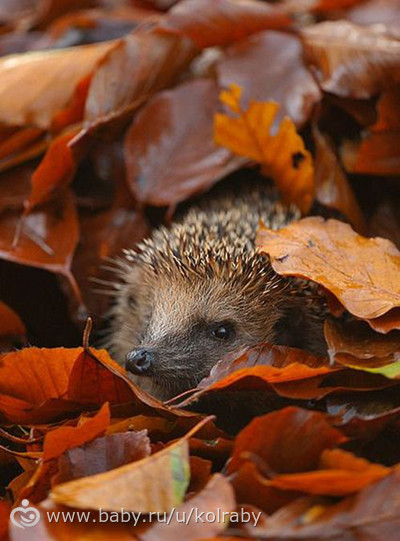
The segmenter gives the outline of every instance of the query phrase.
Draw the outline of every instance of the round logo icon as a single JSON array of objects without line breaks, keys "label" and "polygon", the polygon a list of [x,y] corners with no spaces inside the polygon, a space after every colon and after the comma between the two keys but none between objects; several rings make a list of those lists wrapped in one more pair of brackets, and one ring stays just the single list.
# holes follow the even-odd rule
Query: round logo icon
[{"label": "round logo icon", "polygon": [[13,509],[10,515],[10,519],[13,525],[23,529],[27,527],[31,527],[36,525],[39,521],[41,516],[39,511],[33,507],[28,507],[29,502],[26,498],[21,502],[21,506]]}]

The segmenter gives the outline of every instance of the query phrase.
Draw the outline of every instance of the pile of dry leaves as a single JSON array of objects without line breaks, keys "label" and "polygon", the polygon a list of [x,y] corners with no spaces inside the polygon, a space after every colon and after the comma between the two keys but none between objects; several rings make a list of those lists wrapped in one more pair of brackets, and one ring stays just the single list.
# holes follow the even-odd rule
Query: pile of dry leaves
[{"label": "pile of dry leaves", "polygon": [[[0,503],[0,535],[9,540],[130,539],[304,539],[387,540],[398,537],[400,509],[400,390],[400,202],[400,0],[117,0],[0,0],[0,341],[0,462],[3,497]],[[269,255],[276,273],[313,280],[324,290],[332,315],[324,324],[329,357],[320,359],[301,350],[262,344],[222,360],[196,390],[166,405],[137,388],[106,352],[88,347],[88,331],[80,338],[88,313],[100,330],[106,315],[107,297],[95,293],[89,277],[103,278],[100,263],[149,234],[151,228],[172,218],[177,207],[235,174],[240,177],[256,174],[274,182],[285,201],[297,204],[304,218],[276,232],[260,227],[256,244]],[[271,411],[252,419],[235,416],[250,394],[268,398]],[[212,401],[221,405],[215,416],[207,417]],[[122,521],[121,509],[133,515]],[[76,512],[90,512],[86,521]],[[29,343],[37,347],[14,350]],[[247,522],[245,513],[259,520]],[[101,521],[101,509],[110,519]]]}]

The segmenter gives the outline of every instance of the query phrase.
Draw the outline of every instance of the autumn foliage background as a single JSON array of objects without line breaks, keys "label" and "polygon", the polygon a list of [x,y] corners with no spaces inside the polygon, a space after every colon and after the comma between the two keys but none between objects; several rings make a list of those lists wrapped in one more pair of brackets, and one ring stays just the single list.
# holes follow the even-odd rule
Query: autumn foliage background
[{"label": "autumn foliage background", "polygon": [[[400,365],[400,196],[400,2],[396,0],[178,0],[73,0],[0,0],[0,344],[0,469],[1,473],[0,530],[5,539],[214,539],[221,538],[387,540],[398,537],[400,509],[399,387]],[[177,209],[218,184],[220,189],[250,179],[274,183],[285,202],[297,204],[304,218],[277,232],[260,226],[256,245],[269,254],[276,273],[314,281],[327,298],[331,314],[324,323],[328,356],[322,359],[300,350],[263,344],[223,359],[195,391],[164,405],[137,388],[105,351],[90,348],[91,341],[105,329],[109,273],[101,264],[149,234],[152,228],[171,221]],[[149,524],[48,523],[45,510],[79,509],[140,512],[169,511],[173,508],[232,511],[243,508],[263,513],[257,528],[245,523]],[[9,512],[27,498],[41,513],[42,521],[26,530],[8,524]],[[266,397],[269,407],[258,417],[235,416],[234,404],[246,404],[249,394]],[[206,417],[213,397],[220,406],[214,417]],[[94,319],[94,331],[83,331],[88,314]]]}]

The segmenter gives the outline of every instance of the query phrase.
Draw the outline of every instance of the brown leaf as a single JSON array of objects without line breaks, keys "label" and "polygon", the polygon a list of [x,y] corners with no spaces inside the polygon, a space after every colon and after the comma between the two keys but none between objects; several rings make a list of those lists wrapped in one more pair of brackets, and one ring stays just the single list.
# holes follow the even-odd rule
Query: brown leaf
[{"label": "brown leaf", "polygon": [[[217,64],[216,69],[220,86],[227,88],[233,82],[242,88],[244,107],[248,104],[249,100],[262,101],[274,101],[280,104],[274,126],[278,126],[286,114],[291,118],[297,127],[301,127],[309,118],[313,107],[320,99],[321,93],[311,74],[303,64],[301,43],[296,36],[272,31],[268,31],[251,36],[247,40],[234,44],[227,49],[226,53]],[[267,69],[260,69],[261,64],[269,67]]]},{"label": "brown leaf", "polygon": [[326,321],[324,328],[325,338],[328,345],[328,351],[331,361],[357,368],[375,368],[385,366],[400,360],[400,332],[392,332],[386,336],[373,332],[365,323],[357,321],[351,322],[344,325],[331,321]]},{"label": "brown leaf", "polygon": [[381,238],[367,239],[356,234],[350,226],[336,220],[324,220],[319,217],[310,217],[291,224],[277,232],[262,227],[257,237],[257,245],[271,256],[272,266],[278,274],[299,276],[310,279],[322,285],[337,297],[350,313],[362,319],[372,319],[387,313],[390,309],[400,306],[400,253],[391,242]]},{"label": "brown leaf", "polygon": [[6,304],[0,300],[0,337],[11,336],[22,336],[26,335],[26,329],[24,324],[18,314],[10,307]]},{"label": "brown leaf", "polygon": [[75,206],[72,194],[67,192],[62,199],[54,201],[24,217],[14,211],[3,212],[0,218],[0,258],[21,264],[30,265],[69,276],[69,269],[74,251],[78,242],[79,230]]},{"label": "brown leaf", "polygon": [[[106,510],[119,512],[123,507],[125,510],[145,513],[152,512],[166,512],[181,503],[189,483],[190,470],[189,466],[188,439],[205,423],[211,418],[206,418],[198,424],[181,439],[148,457],[143,459],[107,472],[57,485],[52,491],[51,497],[56,503],[79,508],[96,509],[101,508]],[[132,491],[133,486],[141,487],[140,491]]]},{"label": "brown leaf", "polygon": [[168,31],[180,33],[190,38],[201,48],[216,46],[222,46],[242,39],[251,34],[266,29],[281,29],[289,27],[291,22],[285,13],[279,7],[261,3],[253,0],[243,0],[239,2],[232,0],[220,0],[216,2],[212,0],[183,0],[170,10],[167,15],[160,23],[160,27]]},{"label": "brown leaf", "polygon": [[[93,77],[90,86],[86,102],[84,119],[85,123],[82,133],[76,140],[76,144],[90,132],[103,125],[109,126],[111,122],[119,122],[131,114],[140,105],[153,94],[171,84],[181,72],[191,61],[195,54],[195,48],[189,40],[175,36],[164,35],[155,29],[147,29],[143,28],[118,41],[102,60]],[[125,77],[128,72],[130,77]],[[115,81],[120,81],[116,86]]]},{"label": "brown leaf", "polygon": [[279,490],[271,486],[269,482],[259,471],[255,462],[245,461],[232,476],[231,482],[234,488],[237,501],[242,504],[249,504],[257,506],[266,513],[271,514],[280,508],[288,504],[300,496],[300,493]]},{"label": "brown leaf", "polygon": [[396,538],[399,526],[399,499],[391,497],[398,492],[400,484],[400,471],[395,471],[390,475],[366,488],[358,494],[336,503],[314,498],[305,498],[299,499],[278,511],[267,519],[259,529],[252,529],[252,534],[259,538],[288,540],[301,539],[348,539],[360,541],[366,539],[373,539],[379,541]]},{"label": "brown leaf", "polygon": [[0,122],[13,126],[17,125],[21,126],[30,125],[45,129],[50,127],[54,114],[65,107],[70,100],[78,83],[95,68],[97,63],[115,44],[107,42],[61,50],[36,52],[13,56],[0,59],[0,75],[2,82],[0,94]]},{"label": "brown leaf", "polygon": [[319,468],[318,470],[295,474],[279,475],[274,478],[270,481],[270,486],[283,490],[296,491],[311,494],[334,496],[345,496],[359,491],[371,484],[387,476],[392,470],[378,464],[374,464],[362,458],[356,457],[351,453],[338,449],[332,450],[324,450],[321,454]]},{"label": "brown leaf", "polygon": [[[80,213],[80,240],[72,264],[72,271],[82,293],[83,299],[91,314],[104,314],[108,305],[109,297],[112,292],[112,286],[109,282],[109,275],[102,271],[101,266],[105,264],[105,260],[119,255],[122,250],[128,246],[132,246],[149,234],[149,228],[145,216],[141,212],[115,204],[111,209],[98,212]],[[96,279],[106,280],[106,285],[103,289],[96,284]]]},{"label": "brown leaf", "polygon": [[208,189],[219,179],[238,167],[241,160],[234,158],[228,150],[215,146],[213,142],[213,116],[218,106],[218,88],[212,80],[196,80],[160,93],[144,107],[136,117],[126,136],[125,145],[125,155],[127,170],[127,178],[133,193],[140,202],[158,206],[173,205]]},{"label": "brown leaf", "polygon": [[47,462],[59,457],[64,453],[69,450],[80,446],[95,439],[104,434],[110,422],[110,415],[109,404],[105,403],[99,411],[94,417],[88,418],[82,423],[75,426],[63,426],[49,432],[45,437],[43,448],[43,461]]},{"label": "brown leaf", "polygon": [[356,141],[344,140],[341,146],[340,151],[341,158],[347,171],[351,173],[361,173],[375,175],[400,175],[400,131],[383,131],[381,132],[367,132],[360,142]]},{"label": "brown leaf", "polygon": [[[188,517],[192,509],[196,510],[197,514],[204,513],[213,513],[217,516],[224,517],[222,513],[226,513],[225,518],[231,512],[235,510],[235,500],[233,490],[229,482],[220,474],[215,474],[211,478],[205,488],[195,496],[175,510],[179,515]],[[196,520],[194,516],[187,524],[181,524],[174,515],[170,523],[160,523],[153,526],[140,537],[144,541],[157,541],[161,539],[168,541],[174,541],[181,536],[186,540],[191,541],[213,537],[223,532],[227,523],[223,520],[207,521],[206,525],[200,520]]]},{"label": "brown leaf", "polygon": [[367,229],[363,215],[353,191],[345,173],[342,168],[336,155],[332,141],[326,135],[321,133],[315,124],[313,130],[314,141],[316,146],[314,162],[316,193],[316,199],[321,203],[329,207],[339,211],[348,218],[357,232],[365,234]]},{"label": "brown leaf", "polygon": [[[150,441],[145,430],[138,432],[128,431],[130,432],[109,435],[102,437],[96,437],[94,441],[87,443],[88,439],[79,447],[75,445],[60,456],[59,461],[59,473],[56,479],[56,484],[104,472],[144,458],[151,454]],[[83,424],[79,426],[85,432],[90,419]],[[55,432],[55,431],[48,434],[45,441]]]},{"label": "brown leaf", "polygon": [[65,188],[69,185],[73,178],[75,173],[76,165],[74,158],[68,144],[78,132],[78,128],[73,128],[62,134],[51,143],[43,159],[35,171],[32,176],[32,191],[26,203],[26,211],[31,212],[33,208],[42,204],[51,199],[55,191]]},{"label": "brown leaf", "polygon": [[272,178],[286,203],[295,203],[303,213],[308,211],[312,203],[314,195],[314,176],[312,156],[305,146],[292,121],[289,117],[285,117],[280,124],[277,133],[271,133],[273,123],[279,106],[273,102],[262,102],[250,101],[248,108],[243,110],[240,101],[242,89],[233,83],[229,89],[221,92],[220,99],[228,108],[233,115],[222,113],[216,113],[214,123],[214,139],[217,144],[225,146],[236,154],[255,161],[261,165],[263,174]]},{"label": "brown leaf", "polygon": [[315,67],[317,76],[324,91],[346,97],[363,98],[368,98],[400,81],[400,42],[383,34],[376,27],[363,28],[346,21],[324,22],[304,28],[301,32],[307,62]]},{"label": "brown leaf", "polygon": [[244,462],[249,460],[251,455],[255,455],[274,473],[291,473],[312,470],[317,468],[322,451],[333,447],[347,440],[342,433],[330,426],[323,414],[292,407],[287,407],[285,409],[255,418],[251,423],[240,432],[236,438],[232,458],[228,465],[228,472],[232,473],[240,467]]}]

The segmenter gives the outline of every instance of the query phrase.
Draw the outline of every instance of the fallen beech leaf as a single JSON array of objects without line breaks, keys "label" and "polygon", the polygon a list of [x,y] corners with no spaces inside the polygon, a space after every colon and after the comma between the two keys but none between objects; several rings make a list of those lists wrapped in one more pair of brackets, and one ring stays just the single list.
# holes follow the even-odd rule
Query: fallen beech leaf
[{"label": "fallen beech leaf", "polygon": [[65,108],[55,112],[52,119],[51,130],[52,133],[60,133],[64,128],[78,123],[83,119],[85,104],[88,92],[92,77],[92,73],[82,78],[77,85],[70,101]]},{"label": "fallen beech leaf", "polygon": [[256,242],[259,248],[270,255],[273,268],[278,274],[300,276],[314,281],[322,285],[337,297],[349,312],[362,319],[373,319],[386,313],[391,309],[400,306],[400,253],[390,241],[381,238],[367,239],[356,234],[350,226],[336,220],[324,220],[319,217],[309,217],[294,223],[278,231],[274,231],[264,228],[259,231]]},{"label": "fallen beech leaf", "polygon": [[369,486],[356,495],[346,498],[338,503],[314,498],[305,498],[299,499],[278,511],[265,520],[261,528],[251,529],[252,534],[258,538],[290,540],[299,539],[373,539],[380,540],[396,538],[398,533],[399,523],[398,519],[400,507],[398,498],[393,498],[393,494],[397,494],[400,486],[400,472],[397,470],[383,479]]},{"label": "fallen beech leaf", "polygon": [[[164,541],[174,541],[181,536],[186,540],[191,541],[195,541],[201,539],[209,538],[223,532],[228,523],[228,515],[234,510],[236,505],[233,490],[229,482],[220,474],[214,474],[204,489],[195,496],[176,509],[178,516],[184,516],[188,517],[193,508],[198,515],[201,513],[212,513],[216,516],[224,517],[226,520],[207,521],[206,525],[200,520],[196,520],[194,516],[188,524],[182,525],[175,515],[170,523],[159,523],[153,526],[140,537],[144,541],[157,541],[161,539]],[[226,513],[225,517],[222,513]]]},{"label": "fallen beech leaf", "polygon": [[42,161],[32,176],[32,191],[26,203],[26,208],[27,212],[31,212],[33,208],[48,201],[57,189],[59,190],[65,188],[72,180],[75,174],[76,164],[73,156],[68,144],[78,132],[79,128],[73,128],[56,138],[50,145]]},{"label": "fallen beech leaf", "polygon": [[339,449],[323,450],[320,459],[319,470],[306,472],[297,474],[279,475],[270,481],[271,486],[283,490],[289,490],[312,494],[332,496],[345,496],[361,490],[391,473],[390,469],[378,464],[374,464],[364,459],[356,457],[351,453]]},{"label": "fallen beech leaf", "polygon": [[171,9],[165,18],[160,21],[160,27],[168,31],[181,33],[194,41],[198,47],[202,48],[214,46],[221,46],[241,40],[250,34],[266,29],[283,29],[289,27],[291,23],[290,19],[279,7],[265,4],[252,0],[243,0],[239,1],[231,0],[183,0]]},{"label": "fallen beech leaf", "polygon": [[[138,432],[129,431],[129,432],[110,435],[103,437],[96,437],[94,441],[87,443],[88,439],[79,447],[75,445],[60,456],[59,461],[59,473],[56,479],[57,484],[91,475],[95,475],[124,465],[144,458],[151,454],[150,441],[145,430]],[[91,419],[89,419],[84,424],[79,426],[84,432]],[[46,451],[46,440],[57,431],[53,431],[46,436],[45,445]]]},{"label": "fallen beech leaf", "polygon": [[33,422],[49,422],[54,419],[100,405],[107,401],[113,404],[130,403],[132,413],[157,413],[173,419],[183,416],[191,426],[198,420],[199,416],[192,413],[166,407],[133,384],[119,365],[113,361],[105,350],[85,352],[82,348],[69,349],[61,348],[48,349],[26,348],[18,352],[6,354],[0,357],[0,413],[11,422],[26,424]]},{"label": "fallen beech leaf", "polygon": [[238,167],[240,162],[227,149],[215,147],[213,143],[213,116],[218,106],[218,88],[212,80],[201,80],[197,79],[169,91],[161,92],[142,109],[135,119],[127,134],[125,141],[125,156],[128,182],[135,197],[140,202],[158,206],[173,205],[208,189],[219,179]]},{"label": "fallen beech leaf", "polygon": [[259,471],[256,464],[253,462],[247,461],[240,465],[231,477],[231,483],[234,488],[237,501],[241,504],[250,504],[258,507],[268,514],[272,514],[280,508],[288,504],[300,496],[300,493],[279,490],[271,486],[268,479],[263,476]]},{"label": "fallen beech leaf", "polygon": [[400,131],[384,131],[382,132],[367,132],[360,142],[356,141],[344,140],[340,149],[340,153],[342,161],[347,171],[353,173],[361,173],[375,175],[400,175],[399,141]]},{"label": "fallen beech leaf", "polygon": [[[48,498],[36,505],[32,505],[32,500],[29,505],[36,508],[40,514],[40,520],[33,526],[31,525],[29,529],[29,539],[32,541],[53,541],[56,539],[60,541],[66,541],[72,539],[91,541],[134,541],[139,538],[137,536],[143,529],[140,523],[135,527],[131,524],[118,521],[118,523],[112,520],[101,522],[98,512],[92,511],[88,523],[84,519],[78,520],[78,515],[75,515],[75,520],[63,520],[62,513],[66,513],[70,511],[68,508],[54,503]],[[26,531],[10,523],[9,527],[10,537],[11,541],[25,541],[26,535]]]},{"label": "fallen beech leaf", "polygon": [[349,219],[355,230],[362,234],[367,232],[366,224],[362,212],[349,182],[343,170],[335,153],[334,147],[328,136],[321,133],[316,125],[313,126],[313,135],[316,147],[314,163],[315,172],[316,200],[330,208],[336,209]]},{"label": "fallen beech leaf", "polygon": [[361,25],[367,25],[379,23],[385,26],[386,31],[392,24],[395,28],[400,14],[400,5],[399,0],[368,0],[353,8],[346,13],[346,18],[352,22]]},{"label": "fallen beech leaf", "polygon": [[368,321],[369,325],[377,332],[385,334],[392,330],[400,330],[400,309],[394,309],[383,315],[383,316],[369,320]]},{"label": "fallen beech leaf", "polygon": [[26,128],[21,128],[1,142],[0,147],[0,161],[3,161],[4,159],[21,151],[39,139],[44,133],[42,129],[34,127],[30,127]]},{"label": "fallen beech leaf", "polygon": [[279,106],[273,102],[263,103],[251,101],[247,110],[242,109],[240,103],[241,88],[233,84],[230,89],[221,93],[220,99],[237,116],[233,117],[220,113],[215,115],[214,135],[216,143],[225,146],[237,154],[251,159],[262,164],[264,174],[272,177],[287,203],[296,203],[303,212],[307,211],[312,204],[314,193],[314,184],[312,158],[310,153],[305,149],[304,142],[298,134],[292,121],[286,116],[282,122],[276,135],[270,135],[270,130]]},{"label": "fallen beech leaf", "polygon": [[24,207],[24,203],[30,192],[31,186],[31,177],[35,167],[31,164],[25,164],[21,166],[16,167],[6,172],[0,173],[0,213],[6,210],[17,210],[22,211]]},{"label": "fallen beech leaf", "polygon": [[43,448],[43,461],[46,462],[57,458],[70,449],[78,447],[103,435],[110,423],[110,415],[109,404],[105,403],[99,411],[94,417],[88,418],[81,424],[77,426],[63,426],[47,433],[45,437]]},{"label": "fallen beech leaf", "polygon": [[[242,88],[244,105],[250,100],[263,101],[274,101],[280,104],[274,123],[274,127],[278,127],[284,116],[288,115],[293,121],[297,127],[301,127],[309,118],[313,107],[321,98],[321,93],[317,84],[308,69],[304,66],[302,58],[303,53],[301,43],[296,36],[279,32],[267,31],[251,36],[246,40],[233,44],[217,64],[216,69],[220,86],[226,88],[233,82]],[[267,69],[260,69],[261,64],[269,67]]]},{"label": "fallen beech leaf", "polygon": [[336,362],[354,368],[369,371],[374,368],[373,372],[382,374],[388,377],[396,377],[400,372],[400,332],[392,332],[386,336],[374,332],[364,323],[357,321],[341,325],[332,321],[325,321],[324,332],[328,347],[328,353],[332,362]]},{"label": "fallen beech leaf", "polygon": [[198,386],[199,390],[178,404],[181,407],[191,404],[204,395],[215,393],[220,394],[224,392],[250,392],[263,391],[265,399],[267,404],[272,393],[287,398],[308,400],[313,399],[319,399],[334,393],[340,393],[352,390],[367,390],[387,388],[396,386],[396,382],[383,378],[373,377],[365,373],[361,375],[357,370],[334,368],[324,364],[324,360],[313,356],[304,351],[282,346],[272,346],[268,344],[262,344],[244,351],[230,355],[213,369],[209,377],[203,379]]},{"label": "fallen beech leaf", "polygon": [[238,469],[243,463],[251,459],[249,455],[256,455],[267,468],[276,473],[291,473],[311,470],[317,467],[322,451],[338,445],[346,440],[345,436],[338,430],[330,426],[324,415],[318,412],[313,412],[293,407],[287,407],[285,409],[255,418],[236,436],[232,457],[228,465],[228,472],[231,473]]},{"label": "fallen beech leaf", "polygon": [[[123,120],[124,116],[132,114],[135,108],[151,95],[171,84],[178,75],[190,62],[195,54],[195,48],[189,40],[175,36],[164,35],[155,29],[147,29],[143,28],[118,41],[102,60],[93,77],[90,85],[85,107],[84,128],[80,136],[84,138],[88,131],[93,130],[104,124],[108,125],[113,121]],[[117,86],[114,81],[120,81]],[[130,77],[125,77],[128,72]]]},{"label": "fallen beech leaf", "polygon": [[57,503],[78,508],[95,509],[101,508],[104,510],[121,512],[121,507],[125,510],[144,513],[153,512],[167,512],[182,503],[189,481],[190,470],[189,465],[189,450],[188,439],[200,429],[210,418],[205,418],[182,438],[149,457],[143,459],[107,472],[57,485],[51,492],[51,499]]},{"label": "fallen beech leaf", "polygon": [[72,264],[72,272],[79,286],[84,301],[90,313],[95,314],[104,314],[107,308],[111,289],[111,284],[106,285],[104,289],[97,289],[94,285],[96,278],[108,282],[110,278],[101,268],[107,258],[112,258],[120,254],[123,248],[134,245],[149,234],[149,228],[145,215],[139,211],[129,208],[125,208],[115,203],[111,209],[94,213],[80,213],[80,240]]},{"label": "fallen beech leaf", "polygon": [[319,81],[324,91],[346,97],[363,98],[372,97],[384,89],[400,81],[400,42],[383,34],[374,27],[364,28],[342,20],[324,22],[304,28],[301,32],[306,60],[316,68]]},{"label": "fallen beech leaf", "polygon": [[0,93],[0,122],[10,125],[32,125],[46,130],[50,127],[54,114],[65,107],[70,100],[78,83],[87,75],[93,71],[97,63],[108,51],[114,47],[113,43],[107,42],[61,50],[34,52],[0,58],[0,75],[2,83]]},{"label": "fallen beech leaf", "polygon": [[[21,264],[42,268],[54,272],[70,276],[69,269],[74,251],[77,243],[79,234],[78,223],[74,200],[71,193],[67,192],[62,198],[47,204],[47,206],[33,212],[29,216],[21,217],[20,212],[4,212],[0,217],[0,258]],[[19,226],[21,229],[17,238],[16,236]]]},{"label": "fallen beech leaf", "polygon": [[24,324],[18,314],[10,307],[6,304],[0,300],[0,337],[9,336],[22,336],[26,335],[26,329]]}]

